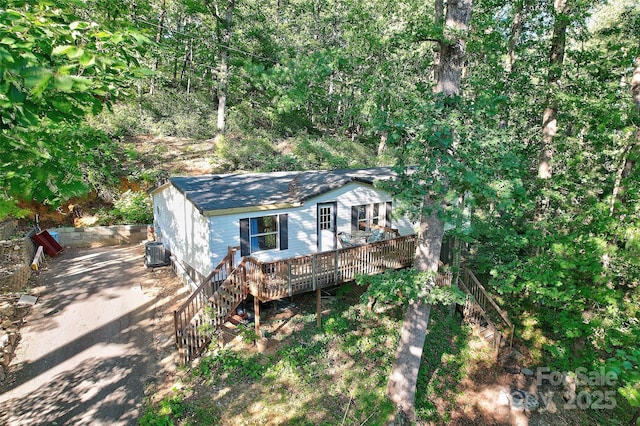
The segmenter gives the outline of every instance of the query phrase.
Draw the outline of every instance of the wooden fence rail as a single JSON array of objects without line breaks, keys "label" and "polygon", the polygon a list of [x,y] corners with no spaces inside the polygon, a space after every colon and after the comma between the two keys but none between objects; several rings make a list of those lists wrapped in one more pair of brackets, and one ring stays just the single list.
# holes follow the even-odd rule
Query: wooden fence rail
[{"label": "wooden fence rail", "polygon": [[233,269],[233,262],[235,254],[239,247],[230,247],[227,255],[219,264],[178,309],[174,311],[174,322],[175,340],[183,359],[191,360],[196,355],[192,353],[191,348],[201,348],[206,345],[209,339],[206,333],[202,333],[201,327],[208,321],[203,311],[209,300],[218,290],[220,285],[224,282],[231,273]]},{"label": "wooden fence rail", "polygon": [[[246,256],[237,267],[233,268],[233,260],[238,247],[230,247],[228,254],[179,309],[174,312],[175,339],[184,363],[193,359],[210,343],[212,331],[224,323],[247,295],[252,293],[256,304],[260,301],[264,302],[320,289],[354,280],[359,275],[372,275],[382,273],[388,269],[399,269],[411,266],[414,259],[417,237],[412,235],[368,244],[269,262],[262,262]],[[499,348],[501,340],[508,337],[510,346],[513,335],[513,326],[505,314],[496,304],[470,270],[465,270],[458,282],[459,287],[469,295],[465,308],[465,319],[476,324],[481,323],[493,331]],[[446,286],[451,284],[452,274],[448,272],[437,275],[436,286]]]}]

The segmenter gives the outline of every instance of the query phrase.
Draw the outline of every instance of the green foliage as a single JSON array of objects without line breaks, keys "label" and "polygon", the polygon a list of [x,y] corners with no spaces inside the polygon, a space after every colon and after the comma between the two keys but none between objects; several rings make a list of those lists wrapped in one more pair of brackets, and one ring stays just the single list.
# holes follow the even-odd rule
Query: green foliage
[{"label": "green foliage", "polygon": [[82,182],[80,170],[83,156],[95,148],[95,141],[79,138],[74,128],[86,115],[99,112],[115,98],[125,95],[126,82],[138,74],[135,52],[145,38],[130,32],[112,32],[77,17],[68,3],[42,3],[37,7],[30,7],[22,2],[9,1],[0,13],[0,108],[2,125],[0,129],[0,151],[3,161],[0,165],[0,183],[9,199],[35,200],[56,203],[62,197],[75,196],[86,190]]},{"label": "green foliage", "polygon": [[220,416],[220,410],[213,404],[203,404],[201,401],[188,400],[179,392],[171,396],[167,396],[156,406],[148,406],[143,415],[138,421],[138,426],[172,426],[176,424],[185,425],[216,424]]},{"label": "green foliage", "polygon": [[400,270],[387,270],[382,274],[356,277],[356,284],[368,287],[361,297],[362,302],[373,301],[389,304],[401,303],[406,304],[412,301],[421,300],[425,303],[447,305],[461,303],[465,300],[465,294],[455,286],[441,287],[433,286],[433,273],[411,269]]},{"label": "green foliage", "polygon": [[451,422],[450,414],[447,410],[441,415],[435,407],[434,401],[446,401],[454,411],[457,398],[460,394],[459,387],[462,380],[468,372],[467,370],[473,356],[479,357],[471,351],[468,345],[470,331],[466,326],[462,325],[459,319],[447,314],[446,310],[436,306],[431,312],[429,326],[416,389],[416,412],[423,421],[433,422],[437,424],[445,424]]},{"label": "green foliage", "polygon": [[128,190],[118,196],[114,203],[113,213],[119,221],[125,224],[149,224],[153,222],[153,210],[150,196],[144,192],[139,192]]},{"label": "green foliage", "polygon": [[607,359],[607,370],[615,373],[618,380],[618,392],[626,399],[630,406],[637,410],[640,409],[640,348],[636,347],[623,350],[617,350],[615,356]]},{"label": "green foliage", "polygon": [[16,206],[14,201],[7,199],[0,194],[0,221],[1,221],[7,218],[24,218],[29,212]]},{"label": "green foliage", "polygon": [[242,324],[241,324],[237,327],[244,342],[248,344],[254,344],[260,337],[256,332],[254,327],[248,326],[246,326]]}]

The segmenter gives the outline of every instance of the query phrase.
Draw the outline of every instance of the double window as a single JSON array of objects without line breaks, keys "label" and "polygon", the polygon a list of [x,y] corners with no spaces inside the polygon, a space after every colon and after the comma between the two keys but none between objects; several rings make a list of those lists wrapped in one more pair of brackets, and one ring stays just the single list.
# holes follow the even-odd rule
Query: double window
[{"label": "double window", "polygon": [[391,226],[391,215],[390,217],[392,206],[390,201],[386,203],[378,203],[361,205],[352,207],[352,232],[363,231],[369,231],[373,225],[382,226]]},{"label": "double window", "polygon": [[288,233],[287,214],[279,214],[252,218],[240,219],[240,229],[241,255],[246,256],[261,251],[278,249],[283,250],[288,248]]}]

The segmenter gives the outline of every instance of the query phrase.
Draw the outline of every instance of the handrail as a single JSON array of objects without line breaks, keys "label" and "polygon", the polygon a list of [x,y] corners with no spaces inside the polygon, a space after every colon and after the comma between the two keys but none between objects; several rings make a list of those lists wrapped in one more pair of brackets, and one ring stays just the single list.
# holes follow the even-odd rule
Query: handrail
[{"label": "handrail", "polygon": [[[207,303],[207,299],[217,291],[212,280],[227,268],[227,276],[221,278],[217,281],[222,281],[227,278],[228,274],[232,271],[234,256],[239,247],[229,247],[227,255],[222,259],[218,265],[201,283],[192,293],[183,304],[174,311],[174,330],[176,343],[182,353],[182,345],[181,338],[187,328],[193,319]],[[211,285],[211,290],[210,294],[206,295],[209,285]]]},{"label": "handrail", "polygon": [[245,271],[246,257],[229,275],[216,291],[209,299],[210,304],[216,304],[220,298],[224,296],[222,289],[228,289],[234,280],[238,280],[242,286],[240,295],[230,289],[227,291],[228,295],[236,297],[227,307],[227,311],[223,312],[224,306],[218,304],[215,318],[212,318],[213,323],[216,327],[222,325],[231,315],[240,302],[246,298],[248,294],[247,281],[244,275]]},{"label": "handrail", "polygon": [[264,302],[270,300],[314,290],[354,280],[357,275],[363,274],[368,275],[381,273],[388,269],[396,269],[411,266],[415,253],[416,235],[409,235],[351,247],[339,248],[327,251],[277,260],[262,262],[254,258],[246,258],[258,271],[252,273],[251,294]]},{"label": "handrail", "polygon": [[509,319],[504,311],[500,308],[498,306],[492,298],[491,298],[486,290],[479,281],[470,269],[465,269],[473,280],[475,285],[480,289],[483,294],[491,304],[508,326],[512,329],[513,325]]},{"label": "handrail", "polygon": [[[485,309],[478,303],[473,303],[471,307],[472,310],[480,311],[479,312],[487,324],[487,327],[491,329],[494,334],[498,332],[498,328],[493,322],[490,318]],[[462,279],[458,276],[458,284],[469,297],[474,297],[471,290],[469,290]],[[492,339],[491,344],[497,355],[497,350],[498,352],[500,346],[500,342],[496,342],[495,339]],[[468,308],[465,304],[465,317],[467,314],[467,310]]]},{"label": "handrail", "polygon": [[[482,309],[485,318],[489,323],[490,321],[487,308],[490,306],[498,314],[509,330],[509,345],[511,346],[513,342],[514,328],[515,328],[504,311],[498,306],[471,270],[465,268],[464,275],[465,279],[458,278],[459,284],[463,284],[464,290],[476,299],[476,305]],[[481,295],[483,303],[476,297]],[[479,293],[477,296],[476,293],[473,289],[477,289]],[[488,301],[489,306],[485,305]]]}]

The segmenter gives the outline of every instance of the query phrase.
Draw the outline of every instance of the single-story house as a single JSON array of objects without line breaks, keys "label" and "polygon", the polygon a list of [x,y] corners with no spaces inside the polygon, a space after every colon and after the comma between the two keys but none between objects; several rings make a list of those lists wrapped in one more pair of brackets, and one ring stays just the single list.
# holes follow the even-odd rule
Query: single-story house
[{"label": "single-story house", "polygon": [[402,236],[415,234],[414,224],[406,218],[393,218],[391,214],[394,202],[391,195],[374,185],[376,181],[388,179],[395,175],[391,168],[378,167],[366,169],[235,174],[222,174],[172,178],[152,191],[156,238],[171,252],[173,262],[187,274],[194,283],[200,283],[228,253],[229,247],[240,247],[237,256],[250,256],[264,262],[333,250],[340,247],[342,235],[355,235],[383,227],[392,228]]}]

